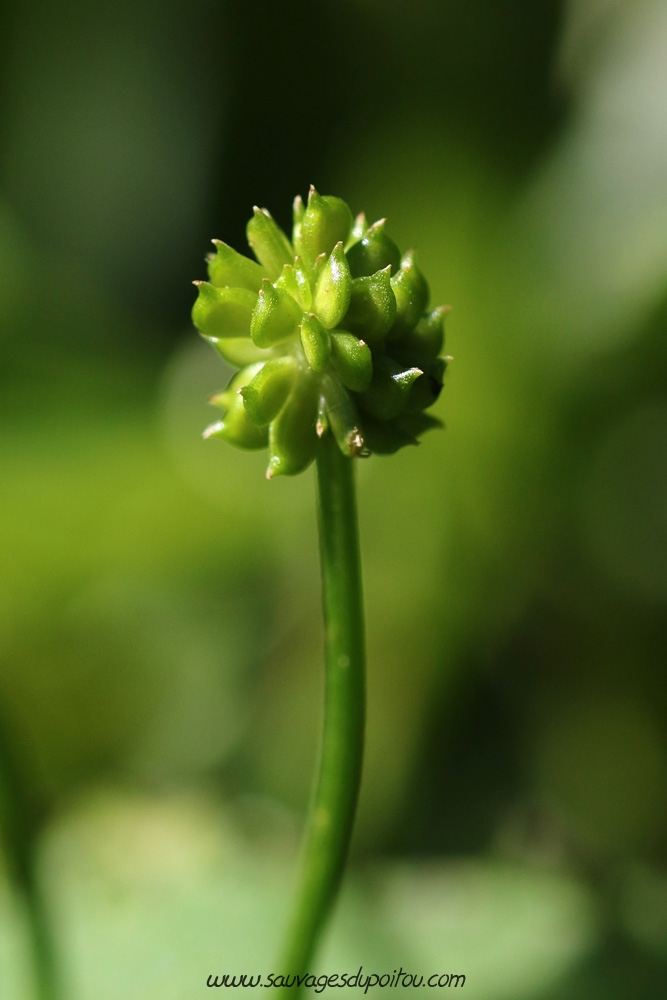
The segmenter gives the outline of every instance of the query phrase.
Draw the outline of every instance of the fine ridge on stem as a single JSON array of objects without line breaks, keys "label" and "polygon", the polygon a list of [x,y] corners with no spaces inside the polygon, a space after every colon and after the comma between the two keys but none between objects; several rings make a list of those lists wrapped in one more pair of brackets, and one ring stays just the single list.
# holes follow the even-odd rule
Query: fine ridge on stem
[{"label": "fine ridge on stem", "polygon": [[332,436],[327,435],[317,455],[318,514],[325,634],[325,681],[324,718],[318,775],[308,817],[303,850],[301,879],[285,952],[278,970],[284,975],[303,975],[311,970],[309,966],[334,905],[349,850],[361,779],[365,721],[365,650],[363,605],[353,461],[342,454]]}]

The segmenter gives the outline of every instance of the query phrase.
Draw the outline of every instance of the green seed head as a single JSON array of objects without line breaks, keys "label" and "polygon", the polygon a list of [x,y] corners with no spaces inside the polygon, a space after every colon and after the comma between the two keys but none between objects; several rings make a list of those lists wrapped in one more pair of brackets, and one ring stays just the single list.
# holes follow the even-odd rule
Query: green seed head
[{"label": "green seed head", "polygon": [[217,251],[208,257],[209,282],[195,282],[199,294],[193,309],[193,323],[225,359],[240,368],[225,391],[210,400],[223,410],[223,418],[209,427],[204,437],[220,437],[245,449],[269,448],[268,476],[297,474],[309,466],[324,434],[332,434],[342,453],[350,457],[393,452],[407,444],[415,444],[423,431],[442,424],[424,411],[438,399],[447,362],[441,357],[445,306],[426,314],[429,290],[411,252],[403,256],[385,231],[384,219],[370,226],[362,212],[355,220],[343,199],[320,195],[311,187],[307,203],[294,199],[292,242],[265,209],[255,208],[246,230],[257,263],[219,241],[213,241]]},{"label": "green seed head", "polygon": [[351,271],[354,278],[368,276],[390,265],[392,275],[397,271],[401,260],[401,255],[397,246],[387,235],[385,231],[386,220],[382,219],[366,229],[355,243],[349,248],[348,257]]}]

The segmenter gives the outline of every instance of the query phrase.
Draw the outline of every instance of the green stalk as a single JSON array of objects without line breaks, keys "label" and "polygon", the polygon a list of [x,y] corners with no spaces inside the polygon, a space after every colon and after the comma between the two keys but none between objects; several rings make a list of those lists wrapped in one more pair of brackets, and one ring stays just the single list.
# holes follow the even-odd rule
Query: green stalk
[{"label": "green stalk", "polygon": [[35,880],[34,872],[31,872],[31,885],[26,887],[25,894],[30,940],[32,949],[36,1000],[59,1000],[60,995],[52,937],[40,890]]},{"label": "green stalk", "polygon": [[22,773],[12,752],[6,734],[6,729],[0,717],[0,845],[5,847],[11,876],[17,890],[24,902],[27,922],[27,931],[37,1000],[56,1000],[61,995],[58,988],[53,943],[36,872],[36,856],[35,849],[40,824],[33,804],[30,800]]},{"label": "green stalk", "polygon": [[312,971],[309,966],[334,904],[347,858],[358,798],[362,766],[365,718],[365,672],[364,623],[353,459],[343,456],[331,434],[326,434],[320,443],[317,455],[318,511],[325,631],[325,685],[324,718],[318,778],[306,826],[300,886],[280,972],[291,975],[303,975]]}]

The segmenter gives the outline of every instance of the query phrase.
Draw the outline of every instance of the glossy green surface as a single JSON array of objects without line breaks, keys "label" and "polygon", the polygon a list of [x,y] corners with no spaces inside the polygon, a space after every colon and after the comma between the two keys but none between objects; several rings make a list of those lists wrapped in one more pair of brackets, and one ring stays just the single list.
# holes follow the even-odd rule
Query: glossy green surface
[{"label": "glossy green surface", "polygon": [[[399,421],[404,414],[421,411],[434,404],[442,384],[445,365],[432,363],[442,347],[442,310],[427,316],[428,287],[410,252],[401,259],[399,249],[385,232],[385,219],[368,226],[362,213],[354,221],[347,203],[335,196],[322,196],[312,187],[306,206],[298,196],[294,201],[292,243],[266,210],[256,208],[247,228],[248,241],[260,264],[245,259],[219,240],[208,264],[212,284],[199,282],[199,296],[192,313],[194,323],[229,362],[262,361],[252,348],[274,354],[290,358],[294,372],[289,392],[273,393],[269,406],[262,407],[257,397],[260,378],[244,396],[247,416],[261,428],[269,424],[269,476],[301,473],[317,454],[318,438],[336,428],[335,439],[346,458],[372,453],[373,421],[386,421],[381,435],[384,451],[415,443],[419,434],[434,424],[425,420],[408,434]],[[239,415],[239,404],[235,400],[226,423],[219,422],[204,435],[221,437],[245,447],[258,447],[263,436],[250,433]],[[411,385],[423,374],[421,391],[410,392]],[[245,351],[238,337],[245,332],[250,341]],[[309,426],[299,427],[299,419],[310,420]]]},{"label": "glossy green surface", "polygon": [[335,439],[326,435],[317,454],[318,513],[325,635],[325,667],[324,722],[317,779],[311,804],[303,851],[301,878],[285,952],[278,966],[281,973],[303,974],[310,969],[318,942],[332,911],[344,870],[350,845],[361,779],[365,722],[365,651],[363,603],[354,475],[356,466],[347,460]]}]

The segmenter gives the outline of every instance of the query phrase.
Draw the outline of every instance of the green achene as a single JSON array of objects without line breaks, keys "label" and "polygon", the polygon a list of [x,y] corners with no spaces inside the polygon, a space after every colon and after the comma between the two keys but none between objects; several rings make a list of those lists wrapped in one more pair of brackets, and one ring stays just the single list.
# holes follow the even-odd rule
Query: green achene
[{"label": "green achene", "polygon": [[[321,195],[312,187],[306,204],[297,196],[291,242],[266,209],[255,208],[246,230],[256,263],[217,239],[208,261],[209,281],[196,282],[199,294],[193,310],[193,323],[227,361],[242,367],[234,385],[243,387],[242,405],[227,392],[218,394],[211,400],[225,411],[223,418],[205,432],[206,437],[220,437],[241,448],[269,447],[268,477],[298,474],[314,460],[323,435],[332,434],[345,457],[393,452],[416,441],[425,429],[439,426],[439,420],[423,413],[438,398],[448,359],[441,358],[445,306],[428,313],[429,288],[410,251],[403,255],[387,233],[384,218],[369,226],[363,213],[354,218],[347,204],[338,197]],[[274,372],[276,358],[292,358],[289,381],[284,371],[280,392],[259,366],[266,364]],[[263,406],[257,401],[270,383],[273,387],[271,406]],[[301,426],[307,418],[313,426]]]}]

